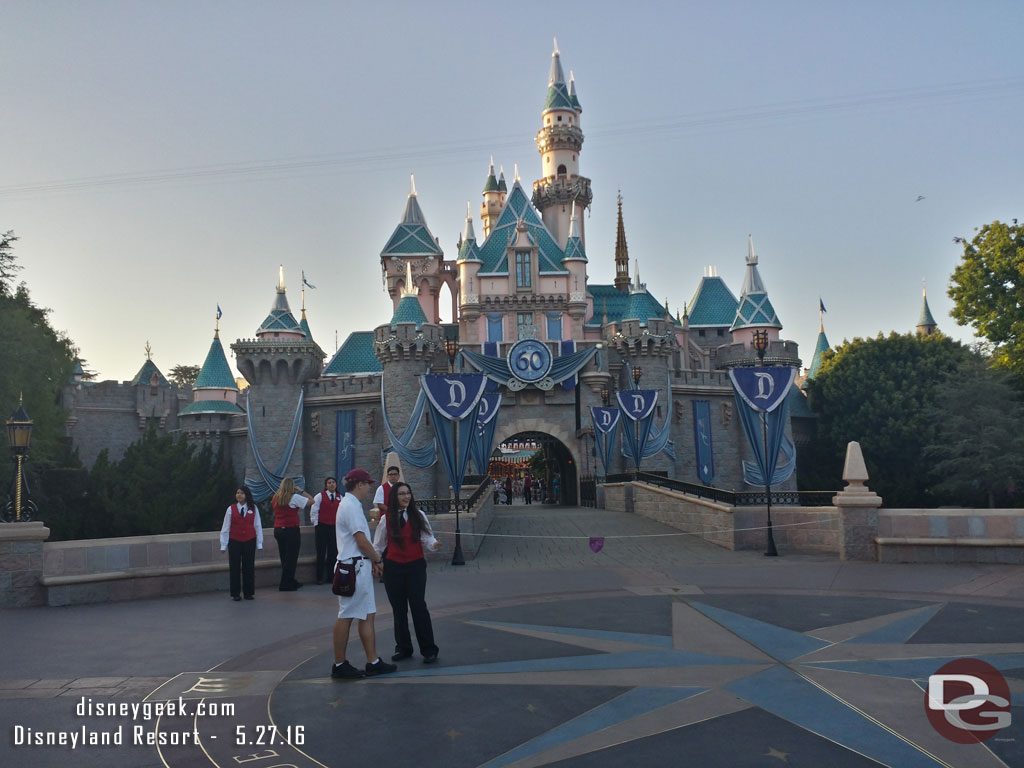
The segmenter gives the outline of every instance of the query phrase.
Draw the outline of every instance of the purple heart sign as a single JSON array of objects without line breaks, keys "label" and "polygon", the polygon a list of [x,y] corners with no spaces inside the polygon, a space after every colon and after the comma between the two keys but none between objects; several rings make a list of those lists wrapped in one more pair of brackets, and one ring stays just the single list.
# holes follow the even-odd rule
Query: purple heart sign
[{"label": "purple heart sign", "polygon": [[602,550],[604,543],[604,537],[591,537],[589,540],[589,546],[593,553],[598,553]]}]

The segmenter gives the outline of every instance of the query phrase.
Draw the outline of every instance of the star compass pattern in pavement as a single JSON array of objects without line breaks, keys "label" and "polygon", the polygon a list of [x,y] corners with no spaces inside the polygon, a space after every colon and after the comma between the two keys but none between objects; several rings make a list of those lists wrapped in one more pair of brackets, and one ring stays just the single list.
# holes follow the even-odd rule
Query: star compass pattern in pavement
[{"label": "star compass pattern in pavement", "polygon": [[[444,667],[404,666],[396,675],[349,687],[353,704],[370,707],[386,721],[400,712],[415,712],[409,735],[434,748],[419,752],[419,765],[473,765],[482,767],[667,765],[788,766],[890,766],[897,768],[1024,765],[1022,707],[1013,707],[1014,723],[986,744],[959,745],[939,736],[926,718],[924,681],[948,661],[967,656],[983,659],[1008,675],[1015,691],[1022,689],[1016,678],[1024,667],[1024,642],[963,642],[971,631],[933,632],[953,642],[910,642],[944,609],[944,605],[855,598],[765,597],[784,608],[784,621],[767,621],[756,596],[746,595],[746,603],[731,604],[728,598],[614,598],[604,610],[594,610],[596,601],[578,600],[549,606],[485,612],[437,623]],[[841,623],[815,626],[820,617],[840,619]],[[454,666],[458,647],[467,662]]]}]

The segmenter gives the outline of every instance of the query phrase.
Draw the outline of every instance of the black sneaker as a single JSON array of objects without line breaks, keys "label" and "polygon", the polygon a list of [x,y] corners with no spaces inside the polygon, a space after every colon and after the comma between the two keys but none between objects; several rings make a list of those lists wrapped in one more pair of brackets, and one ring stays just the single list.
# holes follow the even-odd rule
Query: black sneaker
[{"label": "black sneaker", "polygon": [[366,676],[373,676],[391,673],[397,671],[397,665],[386,663],[382,659],[378,659],[375,663],[367,663],[365,669]]},{"label": "black sneaker", "polygon": [[332,664],[331,677],[337,679],[358,679],[365,676],[363,672],[355,668],[346,660],[340,664]]},{"label": "black sneaker", "polygon": [[410,658],[414,653],[410,650],[403,650],[399,651],[392,655],[391,661],[395,662]]}]

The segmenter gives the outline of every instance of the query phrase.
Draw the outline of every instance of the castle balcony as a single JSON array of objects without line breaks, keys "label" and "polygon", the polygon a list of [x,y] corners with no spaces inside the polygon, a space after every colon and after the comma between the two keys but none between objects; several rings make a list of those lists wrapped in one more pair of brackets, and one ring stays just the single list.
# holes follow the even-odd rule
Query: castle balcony
[{"label": "castle balcony", "polygon": [[[715,358],[713,362],[716,369],[724,369],[740,366],[754,366],[761,365],[756,350],[741,343],[734,343],[717,347]],[[779,340],[770,342],[765,354],[763,364],[767,366],[791,366],[799,368],[802,364],[798,354],[798,344],[793,341]]]},{"label": "castle balcony", "polygon": [[536,143],[541,153],[559,149],[570,149],[579,152],[585,139],[582,131],[577,125],[569,125],[564,124],[549,125],[539,130],[536,139]]},{"label": "castle balcony", "polygon": [[533,205],[540,211],[557,204],[567,205],[575,201],[580,208],[586,208],[591,204],[593,196],[590,179],[580,176],[573,177],[563,176],[554,176],[541,179],[534,182],[532,199]]}]

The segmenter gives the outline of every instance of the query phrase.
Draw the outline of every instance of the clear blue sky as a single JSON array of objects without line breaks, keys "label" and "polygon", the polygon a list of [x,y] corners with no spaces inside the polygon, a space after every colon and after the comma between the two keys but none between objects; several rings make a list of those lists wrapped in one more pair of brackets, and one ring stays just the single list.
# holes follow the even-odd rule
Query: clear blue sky
[{"label": "clear blue sky", "polygon": [[706,265],[714,265],[738,295],[748,238],[752,233],[772,303],[808,365],[817,331],[819,294],[829,310],[824,323],[831,342],[915,326],[924,278],[933,312],[944,332],[970,339],[948,316],[947,280],[961,253],[951,239],[993,219],[1024,218],[1024,55],[1024,6],[1017,2],[730,2],[616,3],[66,2],[3,2],[0,227],[16,230],[23,279],[101,378],[128,379],[140,368],[147,339],[162,370],[205,359],[219,302],[223,341],[251,337],[271,306],[279,262],[285,265],[290,303],[298,315],[300,269],[318,289],[306,294],[313,334],[328,353],[351,332],[388,321],[392,308],[381,283],[379,253],[401,215],[412,172],[427,221],[452,259],[469,200],[477,213],[489,157],[529,185],[541,168],[535,144],[555,36],[566,68],[575,72],[586,137],[580,171],[593,181],[594,202],[586,223],[591,283],[612,282],[616,191],[622,189],[629,250],[651,291],[675,311],[690,299]]}]

